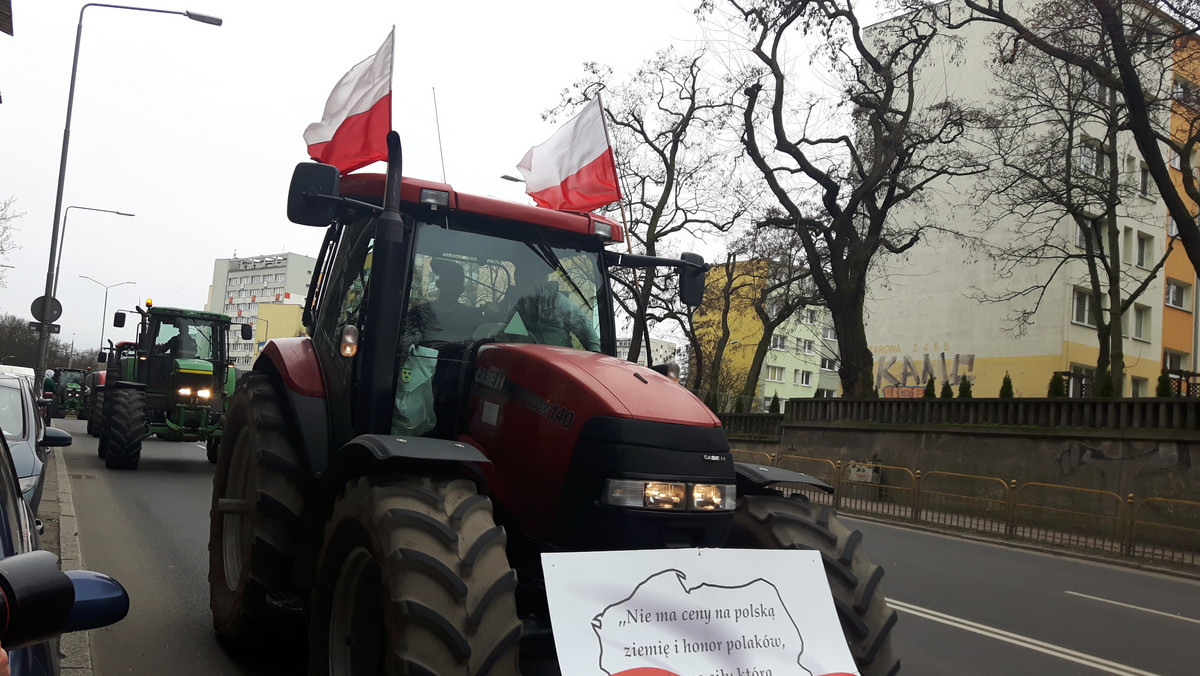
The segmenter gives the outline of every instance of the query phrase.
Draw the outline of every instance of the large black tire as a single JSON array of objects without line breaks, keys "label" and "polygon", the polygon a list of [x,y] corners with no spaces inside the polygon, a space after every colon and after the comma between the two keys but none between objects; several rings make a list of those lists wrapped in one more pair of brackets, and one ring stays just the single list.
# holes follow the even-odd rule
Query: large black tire
[{"label": "large black tire", "polygon": [[211,436],[206,441],[206,454],[208,462],[212,464],[216,464],[218,460],[219,456],[220,437],[216,436]]},{"label": "large black tire", "polygon": [[108,469],[137,469],[140,462],[141,448],[146,429],[144,408],[145,398],[145,391],[134,389],[117,389],[108,393],[109,403],[109,413],[104,422],[104,428],[100,441],[100,449]]},{"label": "large black tire", "polygon": [[350,482],[336,501],[327,527],[313,595],[309,642],[311,675],[422,674],[441,676],[516,676],[519,672],[517,651],[521,633],[514,597],[516,577],[506,558],[504,530],[494,524],[491,500],[477,493],[471,481],[389,476],[360,478]]},{"label": "large black tire", "polygon": [[880,586],[884,571],[871,563],[859,549],[862,538],[861,531],[850,531],[834,514],[832,507],[814,507],[806,497],[739,496],[727,547],[745,548],[817,550],[821,554],[838,616],[853,656],[862,676],[890,676],[898,672],[900,665],[891,645],[891,632],[897,620],[897,613],[886,604]]},{"label": "large black tire", "polygon": [[219,447],[210,514],[209,567],[210,607],[218,640],[228,649],[241,650],[271,638],[303,638],[301,630],[291,637],[267,604],[267,594],[291,591],[291,580],[302,532],[301,515],[309,480],[280,396],[267,374],[250,373],[241,380],[233,397]]},{"label": "large black tire", "polygon": [[90,412],[87,423],[87,433],[92,436],[99,437],[104,418],[103,413],[103,403],[104,393],[101,391],[94,391],[89,401]]}]

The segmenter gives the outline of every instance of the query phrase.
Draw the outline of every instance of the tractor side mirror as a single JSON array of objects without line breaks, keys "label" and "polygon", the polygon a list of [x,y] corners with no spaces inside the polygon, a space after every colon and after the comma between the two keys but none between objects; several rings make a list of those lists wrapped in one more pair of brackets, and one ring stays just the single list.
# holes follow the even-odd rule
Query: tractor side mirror
[{"label": "tractor side mirror", "polygon": [[336,167],[319,163],[308,162],[298,164],[294,170],[287,201],[287,213],[289,220],[297,224],[322,227],[329,225],[336,216],[339,203],[339,191],[340,173]]},{"label": "tractor side mirror", "polygon": [[251,325],[247,324],[241,324],[240,332],[241,340],[246,341],[250,341],[253,337],[253,329]]},{"label": "tractor side mirror", "polygon": [[98,363],[107,363],[107,353],[102,351],[98,353],[97,358]]},{"label": "tractor side mirror", "polygon": [[113,321],[113,326],[117,328],[124,328],[126,321],[125,313],[119,311],[115,313]]},{"label": "tractor side mirror", "polygon": [[692,265],[686,265],[680,268],[680,299],[687,305],[693,307],[700,305],[703,299],[707,271],[702,255],[688,252],[681,255],[681,260]]}]

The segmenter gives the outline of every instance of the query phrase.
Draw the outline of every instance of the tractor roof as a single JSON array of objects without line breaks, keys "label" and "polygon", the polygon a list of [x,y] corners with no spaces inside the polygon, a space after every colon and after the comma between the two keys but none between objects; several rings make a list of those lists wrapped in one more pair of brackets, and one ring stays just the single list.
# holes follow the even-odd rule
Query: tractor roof
[{"label": "tractor roof", "polygon": [[153,306],[148,309],[148,313],[155,316],[162,315],[174,317],[185,317],[197,319],[216,321],[231,322],[230,317],[224,314],[160,306]]},{"label": "tractor roof", "polygon": [[[419,203],[422,189],[449,193],[449,209],[488,217],[521,222],[575,234],[595,236],[595,223],[605,223],[611,227],[611,241],[618,242],[625,241],[622,226],[602,216],[590,213],[557,210],[532,206],[455,191],[451,186],[447,184],[404,177],[402,181],[401,197],[404,202]],[[341,178],[339,191],[341,195],[380,199],[383,195],[386,178],[383,174],[351,174]]]}]

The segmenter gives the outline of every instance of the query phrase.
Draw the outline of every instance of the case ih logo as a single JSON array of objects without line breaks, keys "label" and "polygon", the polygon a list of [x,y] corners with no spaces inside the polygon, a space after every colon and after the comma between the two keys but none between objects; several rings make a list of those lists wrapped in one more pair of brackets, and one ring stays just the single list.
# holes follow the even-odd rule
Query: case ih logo
[{"label": "case ih logo", "polygon": [[498,390],[503,390],[506,379],[505,373],[490,369],[481,369],[476,371],[474,380],[477,385],[491,389]]}]

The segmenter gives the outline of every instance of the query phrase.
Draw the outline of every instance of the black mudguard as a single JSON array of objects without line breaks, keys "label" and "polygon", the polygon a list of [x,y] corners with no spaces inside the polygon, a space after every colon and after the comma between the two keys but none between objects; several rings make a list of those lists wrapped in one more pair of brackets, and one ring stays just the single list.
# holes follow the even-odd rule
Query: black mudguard
[{"label": "black mudguard", "polygon": [[825,482],[805,474],[781,468],[749,463],[735,462],[738,495],[744,495],[758,493],[763,489],[775,483],[799,483],[814,486],[828,493],[834,493],[834,488]]}]

